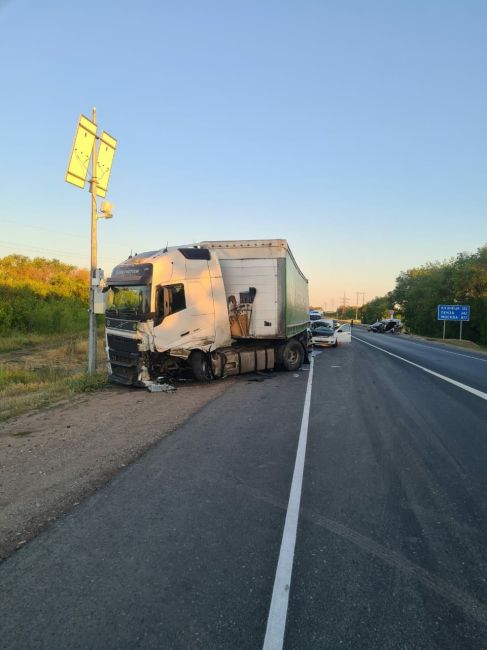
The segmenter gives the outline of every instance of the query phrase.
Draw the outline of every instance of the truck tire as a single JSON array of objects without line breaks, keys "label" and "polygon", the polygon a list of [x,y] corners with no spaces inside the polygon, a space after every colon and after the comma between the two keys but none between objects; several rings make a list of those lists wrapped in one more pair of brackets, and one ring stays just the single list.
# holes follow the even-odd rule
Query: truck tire
[{"label": "truck tire", "polygon": [[211,371],[209,362],[208,357],[205,353],[200,350],[196,350],[191,353],[190,359],[190,366],[194,377],[197,381],[202,382],[208,382],[211,378]]},{"label": "truck tire", "polygon": [[282,360],[281,363],[283,368],[287,371],[294,371],[300,368],[303,362],[304,356],[304,349],[300,342],[294,339],[290,339],[283,347],[280,356]]}]

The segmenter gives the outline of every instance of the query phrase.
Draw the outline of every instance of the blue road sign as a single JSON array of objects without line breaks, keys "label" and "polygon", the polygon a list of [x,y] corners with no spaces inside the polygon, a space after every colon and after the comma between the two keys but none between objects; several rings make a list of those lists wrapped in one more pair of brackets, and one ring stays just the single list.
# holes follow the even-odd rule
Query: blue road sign
[{"label": "blue road sign", "polygon": [[470,321],[470,305],[438,305],[438,320],[443,321]]}]

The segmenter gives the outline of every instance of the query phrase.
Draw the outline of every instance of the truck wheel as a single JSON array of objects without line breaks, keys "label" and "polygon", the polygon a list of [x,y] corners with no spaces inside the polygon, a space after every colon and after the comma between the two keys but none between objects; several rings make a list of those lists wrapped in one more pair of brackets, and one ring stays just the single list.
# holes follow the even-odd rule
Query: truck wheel
[{"label": "truck wheel", "polygon": [[209,364],[207,355],[200,350],[196,350],[191,353],[190,359],[190,364],[193,375],[197,381],[206,382],[210,380],[211,378],[210,364]]},{"label": "truck wheel", "polygon": [[286,371],[295,371],[301,366],[304,358],[304,350],[302,346],[298,341],[291,339],[284,346],[282,350],[282,365]]}]

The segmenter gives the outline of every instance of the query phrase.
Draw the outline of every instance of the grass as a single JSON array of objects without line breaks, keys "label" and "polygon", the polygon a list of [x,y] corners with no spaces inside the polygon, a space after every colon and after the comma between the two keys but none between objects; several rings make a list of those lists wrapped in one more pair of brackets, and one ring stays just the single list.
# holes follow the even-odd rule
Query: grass
[{"label": "grass", "polygon": [[47,344],[54,342],[59,338],[59,335],[32,334],[22,333],[17,333],[8,336],[8,337],[0,337],[0,354],[28,347],[36,347],[40,345]]},{"label": "grass", "polygon": [[[77,336],[37,337],[37,345],[32,342],[30,346],[17,347],[5,346],[3,353],[0,353],[0,421],[33,409],[47,406],[77,393],[95,391],[107,384],[107,375],[105,369],[92,377],[86,373],[87,359],[87,344],[86,335]],[[103,337],[98,336],[97,364],[100,369],[105,366],[105,354]]]},{"label": "grass", "polygon": [[[42,346],[55,346],[61,344],[65,344],[70,341],[76,343],[88,337],[88,331],[78,331],[71,334],[46,334],[18,332],[5,336],[0,336],[0,354]],[[104,326],[98,326],[98,336],[102,338],[104,334]]]}]

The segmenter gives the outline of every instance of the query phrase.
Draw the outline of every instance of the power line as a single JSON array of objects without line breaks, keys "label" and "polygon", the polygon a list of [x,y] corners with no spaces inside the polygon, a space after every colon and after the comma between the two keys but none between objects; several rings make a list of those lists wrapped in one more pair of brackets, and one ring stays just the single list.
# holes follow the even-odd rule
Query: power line
[{"label": "power line", "polygon": [[[33,226],[28,224],[19,224],[18,222],[11,220],[0,220],[0,227],[4,224],[12,224],[18,227],[31,229],[37,232],[46,232],[55,234],[74,238],[78,240],[80,239],[80,236],[72,233],[68,233],[61,231],[46,228],[42,227]],[[128,248],[128,244],[114,241],[110,240],[107,244],[112,245]]]},{"label": "power line", "polygon": [[19,228],[25,228],[34,230],[38,232],[48,232],[56,234],[74,238],[79,239],[79,236],[72,233],[67,233],[62,231],[50,229],[43,227],[34,226],[27,224],[22,224],[17,221],[13,220],[0,220],[0,225],[6,224],[10,224],[14,225]]},{"label": "power line", "polygon": [[42,252],[56,253],[72,257],[83,257],[84,253],[54,249],[35,246],[27,245],[23,243],[15,242],[11,242],[0,240],[0,245],[7,246],[17,246],[23,248],[34,250]]},{"label": "power line", "polygon": [[[50,254],[56,254],[65,257],[80,259],[86,256],[86,252],[78,253],[71,251],[62,251],[58,249],[54,249],[34,246],[28,245],[21,243],[11,242],[7,242],[0,239],[0,246],[4,247],[9,246],[18,246],[25,249],[32,250],[41,254],[43,253]],[[117,262],[120,261],[117,257]],[[112,259],[111,257],[107,259]]]}]

